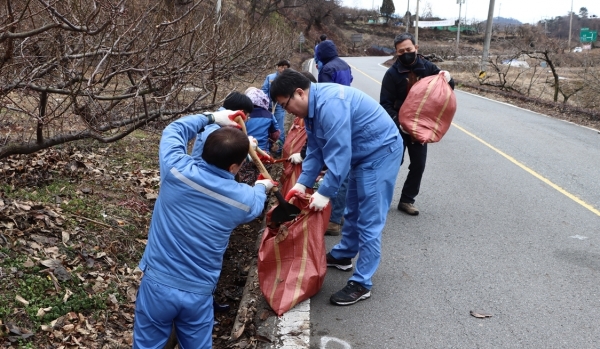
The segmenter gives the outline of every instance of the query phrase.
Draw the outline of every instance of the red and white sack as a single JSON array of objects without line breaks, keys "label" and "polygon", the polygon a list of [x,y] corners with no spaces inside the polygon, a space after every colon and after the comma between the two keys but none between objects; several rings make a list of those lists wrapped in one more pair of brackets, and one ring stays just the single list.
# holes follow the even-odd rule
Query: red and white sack
[{"label": "red and white sack", "polygon": [[291,203],[301,209],[301,213],[293,220],[274,227],[270,222],[270,217],[275,207],[267,213],[267,226],[263,234],[258,254],[258,268],[259,286],[266,300],[276,314],[280,316],[299,303],[313,296],[321,289],[327,270],[326,249],[324,237],[331,213],[331,204],[327,205],[323,211],[313,211],[308,208],[310,195],[297,194],[291,199]]},{"label": "red and white sack", "polygon": [[449,128],[456,111],[456,98],[453,90],[445,79],[443,73],[426,77],[421,79],[413,85],[399,111],[399,121],[402,131],[410,135],[412,139],[420,143],[432,143],[440,141]]},{"label": "red and white sack", "polygon": [[[283,158],[287,159],[291,155],[295,153],[300,153],[307,139],[306,131],[304,125],[304,119],[296,117],[287,135],[283,148]],[[289,161],[286,161],[283,166],[283,172],[279,180],[281,184],[281,192],[285,195],[295,184],[302,171],[302,164],[294,164]]]}]

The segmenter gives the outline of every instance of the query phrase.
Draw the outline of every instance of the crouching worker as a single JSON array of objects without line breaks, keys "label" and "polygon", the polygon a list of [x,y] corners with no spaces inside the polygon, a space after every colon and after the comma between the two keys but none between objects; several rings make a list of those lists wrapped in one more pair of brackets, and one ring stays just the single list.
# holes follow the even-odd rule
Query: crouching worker
[{"label": "crouching worker", "polygon": [[133,348],[163,348],[168,339],[174,323],[180,348],[212,348],[213,294],[221,271],[223,256],[233,229],[259,216],[263,210],[267,192],[273,188],[272,180],[257,180],[254,186],[236,182],[233,178],[245,160],[249,149],[249,138],[240,130],[234,127],[222,127],[208,135],[203,147],[202,159],[197,161],[187,154],[187,143],[209,124],[215,123],[221,126],[237,126],[230,118],[243,113],[226,110],[184,117],[168,125],[163,132],[159,152],[161,184],[160,193],[156,202],[148,235],[148,242],[139,267],[144,273],[137,296],[133,340]]}]

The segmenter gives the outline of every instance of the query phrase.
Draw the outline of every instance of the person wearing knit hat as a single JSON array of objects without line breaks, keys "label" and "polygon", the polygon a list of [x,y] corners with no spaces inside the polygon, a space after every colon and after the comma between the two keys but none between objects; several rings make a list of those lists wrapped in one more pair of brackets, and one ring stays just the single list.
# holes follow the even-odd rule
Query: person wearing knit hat
[{"label": "person wearing knit hat", "polygon": [[280,106],[272,100],[270,98],[270,89],[271,83],[279,74],[285,70],[290,68],[291,66],[289,61],[285,59],[281,59],[276,65],[276,72],[268,75],[265,80],[262,86],[261,90],[268,96],[270,101],[268,110],[273,112],[274,116],[277,121],[280,132],[280,137],[278,141],[274,143],[273,149],[276,156],[280,156],[282,152],[283,145],[285,141],[285,110]]}]

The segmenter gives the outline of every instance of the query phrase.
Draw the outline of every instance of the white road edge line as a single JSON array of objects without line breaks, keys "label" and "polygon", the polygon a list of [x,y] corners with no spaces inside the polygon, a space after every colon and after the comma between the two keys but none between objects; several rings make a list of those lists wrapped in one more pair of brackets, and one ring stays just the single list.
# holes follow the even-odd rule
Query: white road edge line
[{"label": "white road edge line", "polygon": [[281,316],[278,322],[278,334],[282,344],[278,349],[308,349],[310,345],[310,299],[307,299],[285,313]]}]

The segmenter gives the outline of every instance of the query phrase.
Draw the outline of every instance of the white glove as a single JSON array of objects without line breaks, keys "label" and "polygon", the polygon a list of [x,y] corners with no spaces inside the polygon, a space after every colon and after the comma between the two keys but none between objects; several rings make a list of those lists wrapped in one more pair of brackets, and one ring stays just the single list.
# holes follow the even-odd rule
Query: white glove
[{"label": "white glove", "polygon": [[306,186],[303,185],[297,182],[287,194],[285,198],[286,201],[288,201],[297,193],[305,194]]},{"label": "white glove", "polygon": [[294,153],[293,155],[292,153],[288,159],[292,164],[298,164],[302,162],[303,160],[303,159],[300,153]]},{"label": "white glove", "polygon": [[260,185],[264,185],[266,189],[266,192],[268,192],[273,189],[274,185],[275,187],[275,182],[269,179],[260,179],[255,182],[255,185],[260,184]]},{"label": "white glove", "polygon": [[440,74],[443,74],[444,77],[447,83],[448,82],[451,80],[451,76],[449,72],[445,70],[440,71]]},{"label": "white glove", "polygon": [[311,209],[315,211],[321,211],[326,207],[330,200],[329,198],[322,195],[321,195],[318,191],[313,194],[312,195],[309,201],[309,209]]},{"label": "white glove", "polygon": [[221,111],[217,111],[213,113],[212,113],[215,119],[215,123],[222,127],[225,126],[239,126],[229,117],[237,113],[236,111],[227,110],[223,110]]},{"label": "white glove", "polygon": [[255,150],[256,152],[257,146],[258,141],[252,136],[248,136],[248,139],[254,151]]}]

